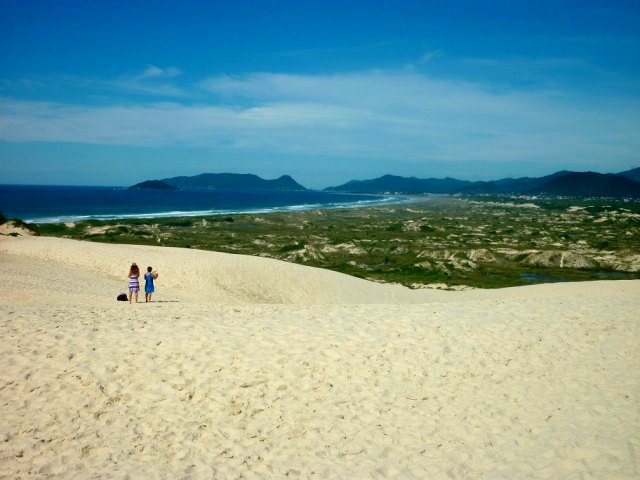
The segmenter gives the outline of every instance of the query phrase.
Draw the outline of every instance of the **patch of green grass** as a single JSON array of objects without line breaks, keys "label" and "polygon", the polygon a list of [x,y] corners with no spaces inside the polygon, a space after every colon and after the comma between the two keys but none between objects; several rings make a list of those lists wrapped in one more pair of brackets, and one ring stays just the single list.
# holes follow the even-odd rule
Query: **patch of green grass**
[{"label": "patch of green grass", "polygon": [[[263,255],[379,281],[402,283],[406,285],[436,283],[492,288],[532,283],[521,276],[528,272],[534,274],[533,282],[542,283],[553,277],[566,281],[600,278],[597,270],[622,268],[631,254],[640,254],[640,204],[620,202],[566,199],[515,199],[510,197],[472,198],[430,197],[416,204],[367,208],[237,215],[233,217],[215,216],[159,219],[79,222],[70,228],[62,224],[40,226],[43,234],[99,241],[194,248],[253,255]],[[564,251],[591,259],[597,264],[603,251],[615,259],[614,266],[605,264],[591,270],[560,268],[556,265],[534,267],[527,263],[531,252]],[[91,227],[109,227],[105,233],[91,234]],[[539,208],[528,208],[530,203],[535,203]]]}]

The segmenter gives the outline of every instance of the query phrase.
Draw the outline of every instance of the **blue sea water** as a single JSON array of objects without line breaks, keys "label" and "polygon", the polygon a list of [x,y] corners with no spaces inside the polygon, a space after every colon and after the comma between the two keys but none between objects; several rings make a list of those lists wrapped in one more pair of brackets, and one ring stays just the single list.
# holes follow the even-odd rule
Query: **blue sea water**
[{"label": "blue sea water", "polygon": [[345,194],[314,191],[255,191],[223,189],[211,190],[185,190],[171,191],[149,190],[130,190],[120,187],[49,186],[0,185],[0,210],[7,218],[20,218],[26,221],[37,223],[67,222],[94,219],[141,218],[265,212],[365,206],[401,202],[403,198],[395,196]]}]

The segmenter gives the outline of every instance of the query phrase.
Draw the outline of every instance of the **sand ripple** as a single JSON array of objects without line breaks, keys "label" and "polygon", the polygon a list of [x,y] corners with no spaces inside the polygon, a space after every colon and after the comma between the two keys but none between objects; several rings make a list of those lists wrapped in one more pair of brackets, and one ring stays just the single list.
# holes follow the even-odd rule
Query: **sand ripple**
[{"label": "sand ripple", "polygon": [[[381,286],[357,282],[358,294],[370,301],[348,305],[320,303],[330,291],[319,292],[315,302],[300,302],[309,291],[303,284],[281,304],[248,301],[260,283],[229,275],[207,299],[206,291],[159,283],[158,304],[128,305],[103,296],[119,286],[121,280],[105,271],[106,258],[82,264],[77,258],[98,254],[102,245],[74,242],[76,259],[64,262],[65,240],[54,253],[22,251],[23,240],[0,247],[0,287],[7,293],[0,302],[0,478],[556,478],[637,478],[640,427],[639,282],[601,282],[524,288],[493,292],[426,292],[422,303]],[[157,264],[195,266],[168,249],[150,250]],[[310,268],[303,273],[316,288],[329,277]],[[352,281],[331,273],[331,288],[346,290]],[[130,255],[129,247],[108,246],[106,255]],[[290,265],[284,264],[270,280],[276,286]],[[210,262],[202,252],[188,252],[203,266]],[[214,257],[233,264],[240,256]],[[372,296],[381,294],[386,303],[378,304]]]}]

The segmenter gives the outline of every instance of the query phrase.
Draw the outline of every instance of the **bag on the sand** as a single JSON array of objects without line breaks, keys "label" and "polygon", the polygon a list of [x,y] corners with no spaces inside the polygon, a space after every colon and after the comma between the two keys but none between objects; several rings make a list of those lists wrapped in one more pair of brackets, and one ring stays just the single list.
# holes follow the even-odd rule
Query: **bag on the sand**
[{"label": "bag on the sand", "polygon": [[128,301],[128,297],[126,293],[122,293],[118,295],[117,298],[118,301]]}]

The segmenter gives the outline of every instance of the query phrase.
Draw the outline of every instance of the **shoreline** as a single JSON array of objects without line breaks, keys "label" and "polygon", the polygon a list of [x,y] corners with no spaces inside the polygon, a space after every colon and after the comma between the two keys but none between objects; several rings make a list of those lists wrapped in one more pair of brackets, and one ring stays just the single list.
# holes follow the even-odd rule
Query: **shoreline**
[{"label": "shoreline", "polygon": [[36,218],[23,220],[33,224],[71,223],[91,221],[99,221],[158,220],[180,218],[193,218],[216,217],[234,215],[264,215],[272,213],[290,213],[317,210],[354,209],[391,205],[398,205],[418,202],[422,199],[396,198],[396,196],[382,200],[371,200],[352,203],[328,204],[313,204],[291,205],[279,207],[271,207],[243,209],[183,211],[169,211],[150,213],[122,214],[110,214],[85,216],[77,215]]},{"label": "shoreline", "polygon": [[[328,192],[311,190],[297,191],[218,189],[181,190],[175,191],[131,190],[124,188],[98,187],[20,186],[0,185],[0,189],[5,186],[5,191],[0,190],[0,199],[4,199],[3,212],[7,216],[20,218],[30,223],[43,224],[83,221],[101,221],[210,216],[217,215],[262,214],[274,212],[290,212],[323,209],[356,208],[410,202],[412,195],[394,194],[362,194],[342,192]],[[42,190],[57,190],[60,197],[58,201],[62,210],[69,211],[76,207],[76,212],[84,209],[85,213],[53,214],[32,213],[25,209],[25,202],[30,202],[33,195],[42,195]],[[78,211],[76,203],[78,199],[72,198],[71,190],[82,192],[93,192],[108,197],[90,207],[95,211],[87,212],[87,206]],[[129,203],[140,204],[149,204],[141,211],[130,211]],[[80,196],[80,200],[92,204],[98,201],[89,194],[87,198]],[[229,196],[238,206],[223,206],[230,200],[221,197],[222,193]],[[104,212],[104,205],[110,205],[114,211],[121,210],[117,213]],[[26,194],[27,189],[34,189],[33,194]],[[26,197],[13,199],[18,194]],[[47,198],[43,196],[41,202],[46,202]],[[222,206],[212,208],[216,204]]]}]

